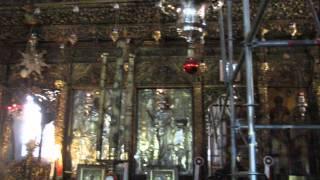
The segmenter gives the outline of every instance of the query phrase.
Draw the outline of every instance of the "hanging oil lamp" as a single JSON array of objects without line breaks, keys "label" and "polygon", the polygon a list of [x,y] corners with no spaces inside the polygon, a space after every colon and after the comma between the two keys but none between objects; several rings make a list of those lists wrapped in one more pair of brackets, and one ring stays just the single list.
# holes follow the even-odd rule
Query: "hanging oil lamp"
[{"label": "hanging oil lamp", "polygon": [[158,44],[161,38],[161,31],[157,30],[153,32],[152,36],[154,40],[155,40]]},{"label": "hanging oil lamp", "polygon": [[194,50],[191,46],[188,50],[188,55],[184,64],[183,65],[183,70],[186,72],[190,74],[196,74],[198,72],[200,65],[199,61],[194,58]]},{"label": "hanging oil lamp", "polygon": [[120,35],[118,26],[119,22],[119,15],[120,17],[119,11],[120,7],[118,3],[117,3],[113,5],[113,8],[116,12],[116,14],[114,18],[115,18],[114,21],[115,24],[113,29],[112,30],[111,34],[110,32],[110,37],[113,42],[115,42],[119,39]]},{"label": "hanging oil lamp", "polygon": [[114,43],[115,42],[119,39],[120,34],[119,36],[119,32],[117,28],[114,28],[110,34],[110,37]]},{"label": "hanging oil lamp", "polygon": [[160,13],[158,10],[156,16],[157,22],[157,26],[156,30],[153,31],[152,36],[152,37],[156,42],[158,44],[161,38],[160,23],[161,25],[160,20]]},{"label": "hanging oil lamp", "polygon": [[184,71],[190,74],[194,74],[197,73],[199,68],[200,64],[197,60],[191,57],[188,57],[183,65],[183,67]]}]

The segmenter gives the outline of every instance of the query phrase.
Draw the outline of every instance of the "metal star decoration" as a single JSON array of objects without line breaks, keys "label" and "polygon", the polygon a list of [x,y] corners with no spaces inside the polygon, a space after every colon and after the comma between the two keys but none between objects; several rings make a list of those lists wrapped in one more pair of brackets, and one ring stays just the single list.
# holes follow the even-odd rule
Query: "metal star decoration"
[{"label": "metal star decoration", "polygon": [[42,72],[43,68],[48,67],[49,67],[45,62],[44,56],[46,53],[46,51],[43,51],[39,53],[37,52],[36,47],[37,39],[35,35],[32,35],[28,43],[29,43],[26,52],[21,52],[22,57],[22,61],[18,66],[22,68],[20,72],[20,76],[23,78],[27,78],[32,76],[30,75],[34,75],[33,79],[34,78],[36,79],[38,78],[43,79]]}]

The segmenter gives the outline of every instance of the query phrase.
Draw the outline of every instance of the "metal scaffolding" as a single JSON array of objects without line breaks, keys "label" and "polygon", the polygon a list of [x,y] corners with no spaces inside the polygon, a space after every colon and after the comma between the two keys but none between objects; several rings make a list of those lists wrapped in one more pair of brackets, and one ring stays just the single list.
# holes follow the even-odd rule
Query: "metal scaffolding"
[{"label": "metal scaffolding", "polygon": [[[254,92],[254,82],[252,50],[256,47],[284,47],[307,46],[313,46],[320,45],[320,39],[310,40],[282,40],[260,41],[256,41],[254,40],[261,24],[264,14],[270,0],[261,0],[256,17],[251,27],[250,16],[250,0],[242,0],[243,6],[243,22],[244,34],[243,49],[240,54],[240,58],[238,60],[238,65],[234,71],[233,68],[233,52],[232,7],[232,0],[227,0],[227,31],[228,39],[227,37],[228,48],[225,47],[223,16],[222,9],[219,13],[219,17],[221,53],[224,66],[225,84],[228,92],[225,100],[229,99],[229,105],[231,114],[230,117],[230,123],[231,135],[230,139],[231,149],[231,170],[232,180],[234,180],[239,176],[248,176],[252,180],[257,180],[258,176],[256,165],[256,149],[257,145],[256,138],[256,130],[261,129],[320,129],[320,125],[255,125],[254,116],[255,107]],[[245,64],[246,72],[246,88],[247,124],[243,125],[236,122],[234,92],[233,87],[233,83],[243,64]],[[240,129],[248,129],[248,134],[249,168],[249,172],[238,172],[236,165],[237,150],[236,141],[236,131]],[[313,16],[318,34],[318,37],[320,34],[320,21],[313,4],[312,0],[307,1]],[[228,105],[226,102],[223,106],[223,113]],[[228,58],[226,55],[228,52]]]}]

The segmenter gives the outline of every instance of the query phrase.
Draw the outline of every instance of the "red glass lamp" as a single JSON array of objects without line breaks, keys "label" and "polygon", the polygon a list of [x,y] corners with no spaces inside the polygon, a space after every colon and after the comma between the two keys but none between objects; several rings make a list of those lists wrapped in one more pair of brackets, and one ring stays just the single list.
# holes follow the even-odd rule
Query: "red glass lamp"
[{"label": "red glass lamp", "polygon": [[197,60],[191,57],[188,57],[183,65],[183,67],[184,71],[190,74],[194,74],[198,72],[200,64]]}]

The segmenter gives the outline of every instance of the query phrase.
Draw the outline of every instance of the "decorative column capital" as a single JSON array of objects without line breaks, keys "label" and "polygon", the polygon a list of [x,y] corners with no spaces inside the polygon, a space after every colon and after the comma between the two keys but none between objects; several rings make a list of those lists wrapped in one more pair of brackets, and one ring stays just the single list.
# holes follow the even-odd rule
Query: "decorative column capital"
[{"label": "decorative column capital", "polygon": [[54,83],[55,88],[59,89],[60,90],[64,89],[66,85],[66,84],[67,83],[62,80],[56,80]]},{"label": "decorative column capital", "polygon": [[129,56],[129,60],[132,59],[133,59],[137,56],[134,54],[130,53]]},{"label": "decorative column capital", "polygon": [[109,53],[105,52],[101,54],[101,58],[105,58],[105,57],[109,56]]}]

